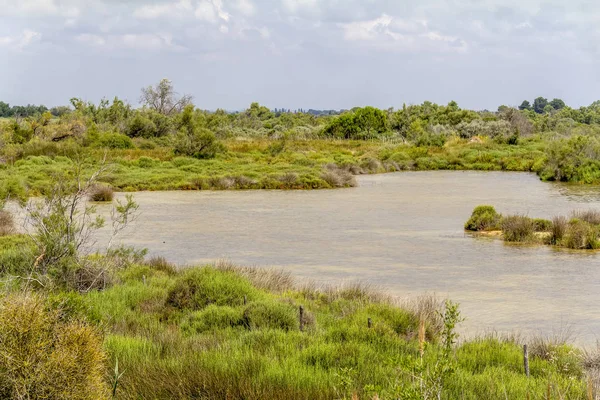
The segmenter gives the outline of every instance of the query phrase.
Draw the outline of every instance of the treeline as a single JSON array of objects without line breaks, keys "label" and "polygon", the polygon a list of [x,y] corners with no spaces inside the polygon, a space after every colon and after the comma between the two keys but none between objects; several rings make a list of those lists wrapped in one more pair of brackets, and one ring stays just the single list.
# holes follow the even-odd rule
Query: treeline
[{"label": "treeline", "polygon": [[48,112],[53,116],[58,117],[71,111],[71,109],[66,106],[54,107],[50,109],[43,105],[35,105],[29,104],[25,106],[18,105],[12,106],[10,104],[0,101],[0,118],[21,117],[30,117],[42,114]]}]

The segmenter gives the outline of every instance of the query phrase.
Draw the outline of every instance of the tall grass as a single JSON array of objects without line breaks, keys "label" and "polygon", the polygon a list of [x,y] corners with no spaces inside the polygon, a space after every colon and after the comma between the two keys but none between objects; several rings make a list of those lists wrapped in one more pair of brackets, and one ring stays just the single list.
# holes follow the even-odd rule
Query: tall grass
[{"label": "tall grass", "polygon": [[501,225],[504,236],[504,240],[510,242],[530,242],[535,240],[535,233],[536,229],[534,221],[529,217],[521,215],[514,215],[510,216],[507,216],[502,219]]},{"label": "tall grass", "polygon": [[0,236],[5,236],[13,234],[15,230],[14,217],[8,211],[0,209]]}]

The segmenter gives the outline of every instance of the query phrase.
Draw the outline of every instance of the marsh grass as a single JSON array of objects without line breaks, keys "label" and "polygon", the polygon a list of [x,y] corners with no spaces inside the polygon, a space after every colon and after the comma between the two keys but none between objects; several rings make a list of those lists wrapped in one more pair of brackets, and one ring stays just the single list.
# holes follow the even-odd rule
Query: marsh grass
[{"label": "marsh grass", "polygon": [[494,207],[489,205],[481,205],[476,207],[475,207],[470,218],[465,224],[464,229],[470,231],[486,231],[501,230],[502,215],[498,214]]}]

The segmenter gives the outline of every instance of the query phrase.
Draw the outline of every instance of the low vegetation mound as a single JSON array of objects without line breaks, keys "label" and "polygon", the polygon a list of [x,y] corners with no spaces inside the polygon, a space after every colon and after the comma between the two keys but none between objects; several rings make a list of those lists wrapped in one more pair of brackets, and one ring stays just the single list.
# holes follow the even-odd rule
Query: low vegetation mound
[{"label": "low vegetation mound", "polygon": [[494,207],[489,205],[480,205],[474,209],[470,218],[465,224],[465,229],[469,231],[489,231],[500,230],[501,226],[501,220],[502,216],[498,214]]},{"label": "low vegetation mound", "polygon": [[496,229],[489,229],[490,221],[497,221],[502,232],[502,237],[506,242],[529,243],[541,243],[579,250],[592,250],[600,248],[600,212],[595,210],[579,211],[572,212],[570,219],[563,216],[554,217],[552,220],[536,219],[521,215],[514,215],[502,216],[496,213],[494,208],[490,206],[477,206],[469,220],[465,225],[466,230],[482,232]]},{"label": "low vegetation mound", "polygon": [[114,198],[114,191],[109,186],[103,185],[96,185],[90,189],[89,200],[95,202],[112,202]]},{"label": "low vegetation mound", "polygon": [[233,273],[225,271],[220,271],[209,267],[199,269],[192,269],[185,272],[177,278],[174,285],[170,290],[167,297],[167,304],[178,309],[185,309],[198,310],[212,304],[219,306],[239,306],[250,300],[250,301],[260,297],[260,292],[252,286],[250,282],[242,277]]}]

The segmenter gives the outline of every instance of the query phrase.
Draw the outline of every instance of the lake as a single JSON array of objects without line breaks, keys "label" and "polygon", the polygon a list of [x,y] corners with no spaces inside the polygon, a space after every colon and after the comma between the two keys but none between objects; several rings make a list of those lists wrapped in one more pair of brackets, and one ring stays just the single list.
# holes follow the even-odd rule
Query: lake
[{"label": "lake", "polygon": [[577,334],[576,342],[593,343],[600,334],[600,253],[559,250],[550,247],[509,245],[495,239],[471,237],[462,230],[474,206],[491,203],[501,213],[522,213],[533,217],[548,218],[580,209],[600,209],[600,187],[542,183],[535,175],[524,173],[431,171],[360,176],[358,188],[338,190],[302,191],[143,192],[133,194],[140,205],[140,217],[121,239],[125,244],[150,248],[152,254],[161,255],[181,265],[199,264],[221,258],[245,265],[272,266],[288,270],[301,279],[307,278],[319,283],[368,282],[394,295],[405,297],[431,293],[459,302],[464,316],[463,330],[471,335],[491,331],[553,333],[568,327]]}]

